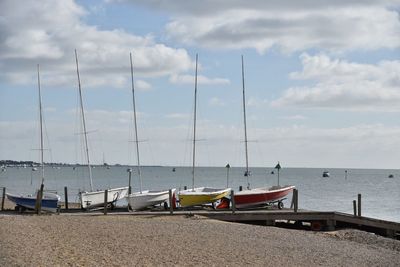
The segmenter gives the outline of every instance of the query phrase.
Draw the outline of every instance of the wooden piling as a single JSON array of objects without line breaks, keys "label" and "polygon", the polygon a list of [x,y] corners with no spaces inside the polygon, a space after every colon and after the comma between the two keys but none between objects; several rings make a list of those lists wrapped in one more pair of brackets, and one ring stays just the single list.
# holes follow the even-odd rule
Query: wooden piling
[{"label": "wooden piling", "polygon": [[357,207],[356,200],[353,200],[353,210],[354,216],[357,216]]},{"label": "wooden piling", "polygon": [[104,196],[104,215],[107,215],[107,211],[108,197],[108,191],[106,188]]},{"label": "wooden piling", "polygon": [[41,213],[42,201],[43,196],[44,184],[42,183],[39,190],[38,189],[37,196],[35,206],[35,210],[36,214],[40,215],[39,214]]},{"label": "wooden piling", "polygon": [[234,190],[231,190],[230,197],[231,195],[231,205],[232,213],[235,213],[236,209],[235,201],[234,196]]},{"label": "wooden piling", "polygon": [[361,194],[358,194],[358,215],[360,218],[362,214],[361,211]]},{"label": "wooden piling", "polygon": [[170,214],[173,214],[173,198],[172,189],[169,189],[169,208]]},{"label": "wooden piling", "polygon": [[65,210],[68,210],[69,209],[68,204],[68,190],[66,185],[64,188],[65,205]]},{"label": "wooden piling", "polygon": [[2,192],[2,196],[1,209],[3,212],[4,208],[5,199],[6,191],[6,187],[3,187]]},{"label": "wooden piling", "polygon": [[184,186],[184,190],[187,190],[187,186]]},{"label": "wooden piling", "polygon": [[294,212],[297,212],[298,210],[298,190],[296,189],[293,190],[294,206]]}]

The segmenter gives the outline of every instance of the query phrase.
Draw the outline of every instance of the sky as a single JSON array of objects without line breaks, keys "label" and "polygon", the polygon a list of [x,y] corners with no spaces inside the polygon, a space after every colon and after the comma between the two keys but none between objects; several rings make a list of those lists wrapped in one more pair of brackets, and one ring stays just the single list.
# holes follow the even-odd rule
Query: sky
[{"label": "sky", "polygon": [[249,163],[250,167],[271,167],[279,161],[283,167],[356,168],[400,168],[400,0],[335,1],[307,0],[268,1],[240,0],[169,1],[165,0],[110,0],[100,1],[56,0],[26,1],[1,0],[0,5],[0,159],[39,161],[39,148],[37,64],[39,64],[45,123],[45,162],[83,163],[84,159],[78,100],[78,86],[74,54],[76,48],[78,55],[91,159],[94,164],[135,164],[136,158],[133,136],[131,83],[129,53],[133,55],[140,156],[142,165],[191,166],[194,95],[195,56],[199,56],[196,166],[245,166],[242,95],[241,54],[244,58]]}]

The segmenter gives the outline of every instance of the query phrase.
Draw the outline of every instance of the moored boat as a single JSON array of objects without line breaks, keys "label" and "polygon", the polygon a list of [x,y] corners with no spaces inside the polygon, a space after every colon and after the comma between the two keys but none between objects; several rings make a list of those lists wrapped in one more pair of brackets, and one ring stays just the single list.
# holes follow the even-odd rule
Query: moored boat
[{"label": "moored boat", "polygon": [[198,56],[196,53],[195,81],[194,100],[193,140],[192,169],[192,188],[187,190],[180,191],[178,194],[179,198],[179,203],[181,207],[187,207],[208,204],[212,204],[226,196],[230,193],[231,189],[229,188],[222,189],[218,188],[204,187],[195,187],[195,169],[196,143],[196,119],[197,97],[197,80],[198,60]]},{"label": "moored boat", "polygon": [[[13,194],[7,193],[6,194],[6,195],[8,199],[16,204],[16,209],[29,209],[34,210],[35,208],[37,198],[36,195],[28,196],[21,196]],[[48,192],[43,192],[43,196],[41,202],[41,210],[51,212],[56,212],[58,208],[58,201],[60,201],[60,196],[54,193]]]},{"label": "moored boat", "polygon": [[246,207],[257,206],[276,202],[281,204],[281,200],[285,198],[288,194],[292,192],[295,187],[296,186],[289,185],[285,186],[274,186],[267,188],[258,188],[240,191],[236,193],[234,196],[236,208],[244,208]]},{"label": "moored boat", "polygon": [[330,178],[330,174],[329,171],[324,171],[322,175],[322,177],[328,178],[329,176]]},{"label": "moored boat", "polygon": [[[131,77],[132,95],[133,113],[135,134],[135,138],[134,142],[136,147],[137,165],[137,170],[139,178],[139,192],[135,192],[130,194],[126,196],[130,209],[135,210],[139,210],[156,205],[164,203],[168,203],[170,205],[174,205],[174,203],[169,203],[169,190],[142,190],[142,183],[141,170],[139,149],[139,145],[137,123],[136,111],[135,92],[133,72],[133,67],[132,54],[130,54]],[[175,189],[173,189],[173,194],[175,193]]]},{"label": "moored boat", "polygon": [[[79,196],[82,208],[88,209],[105,205],[104,204],[105,194],[105,190],[99,190],[95,191],[93,186],[92,171],[92,167],[90,164],[88,141],[85,118],[85,114],[83,105],[83,101],[81,85],[79,71],[77,51],[75,50],[76,67],[77,73],[79,98],[81,115],[81,119],[83,131],[85,147],[86,157],[86,164],[88,168],[89,176],[90,187],[91,191],[83,191],[79,192]],[[122,187],[118,188],[114,188],[108,189],[107,199],[109,204],[113,205],[119,200],[125,197],[128,192],[128,187]]]},{"label": "moored boat", "polygon": [[249,178],[251,174],[251,171],[249,171],[248,158],[247,134],[246,117],[246,108],[245,91],[244,72],[244,68],[243,55],[242,57],[242,79],[243,109],[245,145],[246,169],[244,175],[247,179],[247,190],[235,192],[234,197],[235,204],[237,208],[240,208],[258,206],[264,204],[268,204],[277,202],[280,209],[283,208],[283,203],[281,200],[285,198],[295,187],[291,185],[283,186],[279,186],[279,171],[281,168],[280,163],[275,167],[278,171],[278,186],[266,187],[250,189],[250,185]]}]

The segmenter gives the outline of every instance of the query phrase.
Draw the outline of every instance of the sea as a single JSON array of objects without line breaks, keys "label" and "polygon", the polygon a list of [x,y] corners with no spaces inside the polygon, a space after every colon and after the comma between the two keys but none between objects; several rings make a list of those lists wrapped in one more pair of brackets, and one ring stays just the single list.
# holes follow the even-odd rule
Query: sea
[{"label": "sea", "polygon": [[[362,194],[362,215],[369,217],[392,221],[400,222],[400,170],[378,169],[345,169],[333,168],[329,169],[309,168],[282,168],[279,172],[279,185],[295,185],[299,193],[299,209],[323,211],[336,211],[353,214],[353,200],[357,200],[357,195]],[[278,185],[278,173],[276,169],[270,168],[251,168],[251,176],[244,177],[244,168],[234,167],[196,167],[194,183],[195,187],[204,186],[223,188],[229,187],[236,191],[241,187],[246,188],[249,182],[251,188]],[[78,191],[83,190],[89,190],[89,181],[88,168],[84,166],[63,166],[59,167],[45,166],[45,189],[56,191],[64,199],[64,186],[68,188],[69,201],[78,203]],[[163,189],[192,187],[192,167],[143,166],[141,170],[142,189]],[[128,169],[132,169],[131,182],[133,192],[138,191],[140,186],[137,168],[133,166],[92,166],[94,190],[116,187],[127,186],[129,179]],[[33,194],[39,186],[41,173],[40,168],[34,172],[31,167],[17,167],[13,166],[0,171],[0,187],[6,187],[7,192],[19,194]],[[284,203],[286,207],[290,206],[291,194]],[[331,177],[322,177],[323,171],[329,171]],[[388,178],[391,173],[394,178]]]}]

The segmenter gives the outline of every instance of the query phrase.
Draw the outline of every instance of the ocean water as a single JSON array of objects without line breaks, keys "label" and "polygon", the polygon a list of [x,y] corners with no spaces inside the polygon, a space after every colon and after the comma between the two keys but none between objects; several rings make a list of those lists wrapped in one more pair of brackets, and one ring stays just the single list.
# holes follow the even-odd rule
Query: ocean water
[{"label": "ocean water", "polygon": [[[358,193],[362,194],[362,214],[369,217],[400,222],[400,170],[362,169],[347,169],[347,180],[344,169],[329,169],[330,178],[322,178],[323,169],[313,168],[285,168],[280,170],[280,185],[288,184],[295,185],[299,191],[299,208],[323,211],[338,211],[348,213],[353,213],[353,206],[352,201],[356,199]],[[71,166],[57,168],[45,167],[45,188],[57,191],[63,198],[64,186],[68,187],[69,200],[78,202],[78,190],[89,190],[89,181],[87,167],[78,167],[74,170]],[[142,167],[142,189],[162,189],[191,187],[192,183],[191,167],[175,167],[176,171],[172,171],[173,167],[163,167],[154,166],[150,167]],[[209,186],[225,188],[228,182],[231,189],[238,190],[239,186],[247,187],[247,178],[243,176],[244,168],[229,168],[229,181],[227,181],[227,169],[222,167],[198,167],[195,171],[195,186]],[[0,187],[7,187],[7,192],[23,194],[31,194],[37,189],[40,183],[40,169],[33,171],[29,168],[8,167],[5,171],[0,172]],[[110,187],[128,186],[128,177],[127,166],[113,166],[109,169],[103,166],[94,166],[93,171],[93,182],[95,190]],[[277,171],[271,168],[251,168],[252,174],[249,178],[251,188],[277,185]],[[139,190],[139,181],[135,167],[133,167],[132,180],[133,191]],[[285,202],[285,206],[289,206],[291,197]],[[388,178],[388,174],[394,174],[394,178]]]}]

